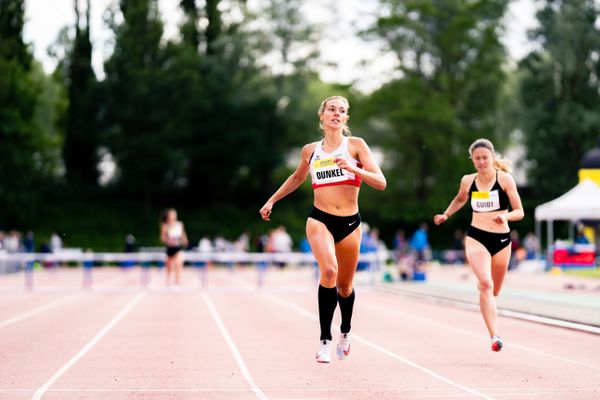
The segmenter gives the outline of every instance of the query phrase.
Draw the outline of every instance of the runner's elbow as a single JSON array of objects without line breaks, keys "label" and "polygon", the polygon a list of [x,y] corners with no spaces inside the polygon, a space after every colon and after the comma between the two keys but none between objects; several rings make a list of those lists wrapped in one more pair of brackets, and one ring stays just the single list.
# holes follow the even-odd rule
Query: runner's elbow
[{"label": "runner's elbow", "polygon": [[387,183],[385,178],[383,178],[381,179],[376,181],[374,185],[371,185],[376,189],[382,191],[387,187]]},{"label": "runner's elbow", "polygon": [[521,209],[517,209],[519,210],[515,210],[514,216],[513,219],[514,221],[518,221],[523,219],[524,217],[524,211]]}]

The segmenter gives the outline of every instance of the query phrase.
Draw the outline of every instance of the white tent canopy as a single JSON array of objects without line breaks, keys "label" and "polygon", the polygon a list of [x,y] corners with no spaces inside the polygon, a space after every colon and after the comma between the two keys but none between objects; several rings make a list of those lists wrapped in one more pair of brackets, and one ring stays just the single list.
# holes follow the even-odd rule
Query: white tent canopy
[{"label": "white tent canopy", "polygon": [[550,249],[553,242],[553,221],[558,220],[566,220],[572,223],[579,220],[600,220],[600,187],[590,179],[586,179],[561,196],[549,202],[543,204],[535,208],[536,234],[539,238],[541,234],[541,221],[544,220],[548,221],[547,228],[548,232],[547,239],[547,248]]},{"label": "white tent canopy", "polygon": [[586,179],[563,195],[551,201],[536,207],[535,212],[535,220],[562,220],[575,221],[584,219],[591,220],[600,220],[600,187],[590,179]]}]

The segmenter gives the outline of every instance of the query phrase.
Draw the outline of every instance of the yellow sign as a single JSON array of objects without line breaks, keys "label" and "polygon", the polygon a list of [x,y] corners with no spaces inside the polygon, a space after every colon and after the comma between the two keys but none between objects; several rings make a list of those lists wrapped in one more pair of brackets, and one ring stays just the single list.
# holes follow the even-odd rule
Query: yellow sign
[{"label": "yellow sign", "polygon": [[[593,169],[583,168],[579,170],[579,180],[580,182],[586,179],[590,179],[597,184],[600,185],[600,169]],[[587,226],[584,229],[584,233],[590,243],[595,243],[595,232],[593,227]]]},{"label": "yellow sign", "polygon": [[579,172],[579,180],[580,182],[586,179],[590,179],[596,183],[596,184],[600,185],[600,169],[580,169]]},{"label": "yellow sign", "polygon": [[314,169],[318,169],[330,167],[336,165],[334,156],[326,159],[319,160],[315,160],[313,164]]},{"label": "yellow sign", "polygon": [[472,198],[483,199],[489,199],[490,197],[490,192],[483,192],[476,191],[472,192]]}]

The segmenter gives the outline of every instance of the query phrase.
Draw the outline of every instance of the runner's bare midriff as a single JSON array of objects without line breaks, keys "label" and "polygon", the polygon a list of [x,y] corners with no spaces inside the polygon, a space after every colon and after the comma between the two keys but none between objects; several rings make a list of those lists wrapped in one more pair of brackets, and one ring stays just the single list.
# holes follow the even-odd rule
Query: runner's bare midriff
[{"label": "runner's bare midriff", "polygon": [[472,218],[471,225],[476,228],[486,231],[496,233],[506,233],[510,231],[508,223],[498,224],[493,220],[496,215],[509,213],[507,210],[499,210],[499,211],[480,213],[472,212]]},{"label": "runner's bare midriff", "polygon": [[359,187],[351,185],[335,185],[318,188],[314,190],[314,206],[324,212],[338,216],[348,216],[355,215],[358,211],[358,201]]}]

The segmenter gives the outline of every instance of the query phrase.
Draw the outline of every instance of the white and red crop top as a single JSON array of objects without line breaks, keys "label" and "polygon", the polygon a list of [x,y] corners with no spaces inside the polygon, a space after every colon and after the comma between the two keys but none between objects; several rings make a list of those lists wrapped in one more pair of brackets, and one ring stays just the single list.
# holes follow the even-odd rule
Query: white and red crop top
[{"label": "white and red crop top", "polygon": [[340,146],[332,152],[325,152],[322,147],[322,142],[318,142],[312,155],[309,162],[312,179],[312,187],[317,188],[326,186],[339,185],[345,184],[360,187],[362,179],[354,174],[339,168],[335,162],[335,158],[345,158],[349,164],[362,169],[362,164],[351,156],[348,147],[349,138],[344,136]]}]

